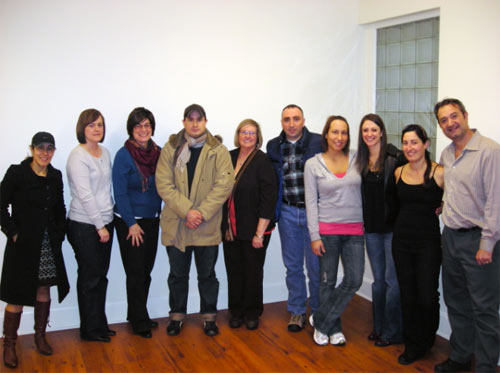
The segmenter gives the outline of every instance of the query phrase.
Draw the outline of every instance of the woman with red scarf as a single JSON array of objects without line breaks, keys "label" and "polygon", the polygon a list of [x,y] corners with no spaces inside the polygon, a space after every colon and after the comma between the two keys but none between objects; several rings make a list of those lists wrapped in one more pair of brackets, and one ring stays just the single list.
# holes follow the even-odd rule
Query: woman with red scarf
[{"label": "woman with red scarf", "polygon": [[113,186],[115,199],[115,217],[116,230],[122,259],[127,278],[126,281],[128,308],[127,319],[131,324],[134,333],[145,338],[152,338],[151,329],[159,324],[150,319],[147,309],[147,300],[151,278],[150,274],[153,268],[157,250],[161,201],[156,189],[155,180],[156,165],[160,154],[160,149],[151,138],[154,134],[155,126],[155,120],[153,114],[148,110],[142,107],[138,107],[131,112],[127,121],[127,130],[129,138],[115,156],[112,173]]}]

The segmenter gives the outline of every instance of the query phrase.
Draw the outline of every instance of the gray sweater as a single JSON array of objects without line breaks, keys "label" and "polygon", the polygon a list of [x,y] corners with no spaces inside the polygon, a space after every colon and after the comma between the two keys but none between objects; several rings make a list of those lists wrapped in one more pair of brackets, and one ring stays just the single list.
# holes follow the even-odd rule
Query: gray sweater
[{"label": "gray sweater", "polygon": [[324,161],[322,153],[316,155],[305,163],[304,174],[306,208],[308,229],[310,234],[311,241],[313,241],[321,239],[319,232],[319,222],[329,223],[333,222],[338,223],[354,223],[363,222],[361,191],[361,177],[355,165],[355,152],[351,150],[349,153],[349,165],[345,176],[341,178],[337,177],[329,170]]},{"label": "gray sweater", "polygon": [[103,154],[98,158],[94,157],[87,152],[82,146],[78,145],[69,155],[66,168],[72,200],[70,206],[68,218],[74,221],[95,225],[96,229],[102,228],[106,224],[110,223],[113,219],[113,209],[114,205],[111,193],[111,164],[110,155],[107,149],[100,145]]}]

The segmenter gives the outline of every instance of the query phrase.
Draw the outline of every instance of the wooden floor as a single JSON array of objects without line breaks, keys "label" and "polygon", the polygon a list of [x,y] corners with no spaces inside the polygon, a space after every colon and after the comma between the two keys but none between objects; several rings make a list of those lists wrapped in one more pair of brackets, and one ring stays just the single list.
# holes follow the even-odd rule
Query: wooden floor
[{"label": "wooden floor", "polygon": [[[153,339],[146,339],[133,335],[127,323],[112,325],[117,332],[111,343],[85,342],[80,340],[78,330],[67,330],[48,333],[48,338],[55,352],[52,356],[42,356],[35,351],[32,335],[19,336],[17,350],[20,361],[17,371],[22,372],[164,372],[168,371],[187,372],[374,372],[432,372],[434,364],[447,358],[448,342],[438,337],[435,346],[425,359],[408,366],[397,364],[397,356],[403,352],[403,345],[391,346],[383,348],[375,347],[366,337],[371,330],[371,303],[357,295],[349,305],[342,320],[347,342],[346,347],[318,346],[312,340],[313,328],[309,325],[300,333],[291,333],[286,330],[288,315],[285,302],[266,304],[259,330],[249,331],[244,327],[235,330],[228,327],[228,311],[220,311],[218,321],[221,334],[213,338],[204,336],[198,314],[188,315],[181,334],[175,337],[166,336],[165,330],[167,319],[158,319],[160,326],[154,330]],[[0,371],[13,371],[1,365]]]}]

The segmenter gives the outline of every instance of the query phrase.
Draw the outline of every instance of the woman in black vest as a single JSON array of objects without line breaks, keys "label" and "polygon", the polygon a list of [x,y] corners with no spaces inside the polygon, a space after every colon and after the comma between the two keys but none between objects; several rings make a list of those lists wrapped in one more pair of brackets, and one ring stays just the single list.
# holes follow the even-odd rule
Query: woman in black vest
[{"label": "woman in black vest", "polygon": [[360,122],[358,141],[357,166],[362,178],[361,186],[366,247],[373,275],[372,296],[373,330],[367,337],[379,347],[402,342],[403,338],[402,320],[399,287],[392,252],[392,244],[393,228],[396,212],[394,181],[394,170],[406,162],[402,152],[387,141],[386,129],[382,118],[376,114],[366,114]]}]

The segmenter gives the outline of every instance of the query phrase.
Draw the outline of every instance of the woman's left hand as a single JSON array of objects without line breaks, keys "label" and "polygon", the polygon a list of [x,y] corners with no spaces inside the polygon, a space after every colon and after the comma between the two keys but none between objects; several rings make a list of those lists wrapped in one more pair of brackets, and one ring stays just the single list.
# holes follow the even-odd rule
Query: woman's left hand
[{"label": "woman's left hand", "polygon": [[261,238],[256,235],[254,235],[252,239],[252,246],[255,248],[263,248],[264,245],[263,244],[264,239],[263,237]]},{"label": "woman's left hand", "polygon": [[126,240],[131,239],[132,246],[140,246],[143,242],[144,241],[142,236],[144,232],[140,226],[137,223],[129,227],[129,232],[126,238]]}]

